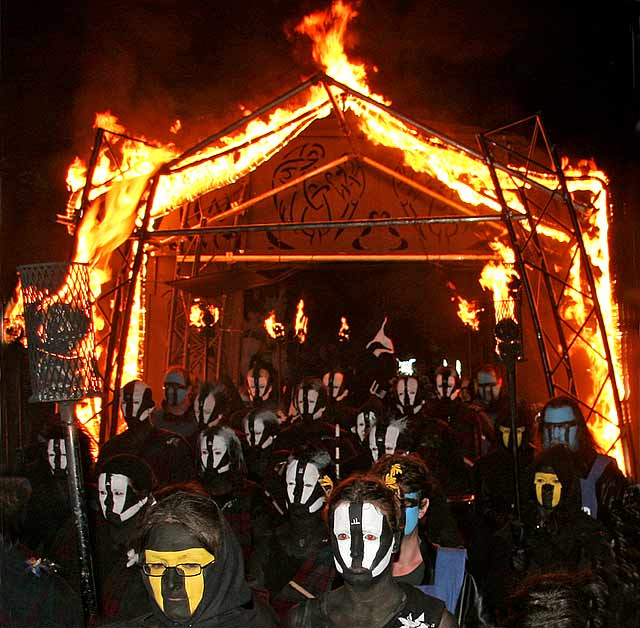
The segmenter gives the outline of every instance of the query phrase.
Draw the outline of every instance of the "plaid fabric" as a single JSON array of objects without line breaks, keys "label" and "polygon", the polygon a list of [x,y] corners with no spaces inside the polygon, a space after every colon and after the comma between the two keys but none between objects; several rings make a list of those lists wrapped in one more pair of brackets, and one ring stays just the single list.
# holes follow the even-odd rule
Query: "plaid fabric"
[{"label": "plaid fabric", "polygon": [[[335,565],[331,548],[327,546],[303,562],[292,579],[296,583],[314,596],[318,597],[329,590],[336,575]],[[288,584],[276,595],[271,599],[271,606],[277,613],[281,627],[286,628],[288,612],[295,605],[308,599]]]}]

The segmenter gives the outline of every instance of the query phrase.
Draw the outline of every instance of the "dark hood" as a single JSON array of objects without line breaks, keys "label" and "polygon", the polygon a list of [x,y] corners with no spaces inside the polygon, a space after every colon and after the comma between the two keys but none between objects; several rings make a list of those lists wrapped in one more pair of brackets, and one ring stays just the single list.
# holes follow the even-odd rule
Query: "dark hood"
[{"label": "dark hood", "polygon": [[251,591],[245,580],[242,552],[238,541],[226,522],[222,519],[220,540],[215,563],[207,568],[203,597],[194,614],[185,622],[176,622],[168,618],[156,604],[146,577],[145,584],[149,596],[153,603],[153,613],[159,625],[172,627],[185,626],[196,628],[249,628],[253,626],[256,618],[256,612]]}]

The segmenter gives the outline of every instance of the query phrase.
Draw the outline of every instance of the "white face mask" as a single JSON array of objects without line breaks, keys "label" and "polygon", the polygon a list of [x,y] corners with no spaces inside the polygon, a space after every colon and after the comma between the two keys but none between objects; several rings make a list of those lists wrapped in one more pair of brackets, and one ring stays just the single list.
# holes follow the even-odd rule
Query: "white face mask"
[{"label": "white face mask", "polygon": [[200,394],[195,400],[193,406],[194,412],[199,424],[203,427],[216,422],[214,421],[219,417],[215,413],[216,403],[216,399],[213,393],[208,393],[203,399]]},{"label": "white face mask", "polygon": [[313,513],[321,509],[326,500],[326,496],[319,483],[320,474],[316,466],[310,463],[301,463],[297,460],[293,460],[287,467],[286,474],[287,496],[289,504],[294,504],[307,505],[309,513]]},{"label": "white face mask", "polygon": [[66,445],[64,439],[49,439],[47,446],[47,450],[48,460],[51,472],[55,474],[57,472],[66,471],[67,465]]},{"label": "white face mask", "polygon": [[128,520],[136,514],[147,503],[147,496],[140,500],[137,499],[131,481],[127,476],[119,474],[101,473],[98,479],[99,498],[100,504],[104,517],[109,520],[114,519],[124,522]]},{"label": "white face mask", "polygon": [[269,398],[272,388],[269,377],[269,373],[264,369],[260,369],[257,381],[257,387],[256,384],[256,379],[253,370],[249,371],[247,378],[248,390],[251,400],[260,399],[265,400]]},{"label": "white face mask", "polygon": [[201,462],[202,468],[206,470],[209,464],[211,468],[219,473],[223,473],[230,470],[229,456],[224,457],[228,451],[228,444],[224,437],[220,435],[215,435],[209,443],[205,434],[200,434],[200,444]]},{"label": "white face mask", "polygon": [[[395,453],[400,433],[400,429],[393,425],[387,426],[384,438],[384,443],[379,442],[381,441],[377,437],[378,431],[386,428],[376,425],[371,428],[369,435],[369,445],[374,461],[377,461],[380,456],[382,455]],[[382,444],[384,444],[384,452],[380,451]]]},{"label": "white face mask", "polygon": [[334,399],[336,401],[340,401],[346,397],[348,392],[347,390],[342,390],[344,382],[344,377],[343,373],[337,372],[332,372],[324,374],[323,378],[323,384],[327,390],[330,399]]},{"label": "white face mask", "polygon": [[270,446],[274,440],[274,436],[269,436],[263,440],[265,429],[265,424],[263,420],[259,418],[255,418],[251,425],[246,418],[243,422],[243,427],[246,439],[251,447],[260,447],[264,449]]},{"label": "white face mask", "polygon": [[399,402],[399,409],[405,412],[410,412],[417,413],[421,408],[423,404],[416,401],[418,390],[418,380],[412,377],[398,379],[396,391]]},{"label": "white face mask", "polygon": [[344,573],[344,567],[348,570],[361,567],[371,571],[372,578],[378,576],[389,566],[393,553],[393,539],[388,528],[385,524],[384,514],[373,504],[366,502],[359,507],[353,508],[358,505],[344,502],[336,507],[333,513],[333,532],[339,556],[334,558],[338,572]]}]

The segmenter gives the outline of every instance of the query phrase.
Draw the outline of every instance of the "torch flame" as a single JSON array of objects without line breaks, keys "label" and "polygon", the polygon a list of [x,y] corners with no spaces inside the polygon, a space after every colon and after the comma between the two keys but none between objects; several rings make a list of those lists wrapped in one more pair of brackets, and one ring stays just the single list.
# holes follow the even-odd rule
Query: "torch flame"
[{"label": "torch flame", "polygon": [[270,316],[264,320],[264,327],[266,331],[270,337],[276,339],[281,338],[285,336],[286,332],[284,325],[276,320],[276,316],[275,311],[271,311]]},{"label": "torch flame", "polygon": [[190,309],[189,325],[198,328],[202,328],[215,325],[220,320],[220,310],[217,306],[201,302],[199,299],[195,299]]},{"label": "torch flame", "polygon": [[308,317],[304,313],[304,302],[301,298],[297,306],[297,308],[295,323],[295,333],[299,343],[302,344],[305,342],[307,333],[308,325]]},{"label": "torch flame", "polygon": [[350,328],[347,321],[346,317],[342,316],[341,319],[341,326],[338,332],[338,338],[340,342],[347,342],[350,338]]},{"label": "torch flame", "polygon": [[480,312],[485,311],[475,302],[469,301],[457,294],[458,306],[457,315],[464,324],[470,327],[475,331],[478,331],[480,322],[478,316]]}]

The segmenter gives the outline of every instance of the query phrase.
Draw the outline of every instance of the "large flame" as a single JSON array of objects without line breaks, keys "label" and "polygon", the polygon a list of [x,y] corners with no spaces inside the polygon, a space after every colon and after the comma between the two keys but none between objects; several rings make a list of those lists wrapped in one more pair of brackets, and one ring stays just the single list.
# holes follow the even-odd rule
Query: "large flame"
[{"label": "large flame", "polygon": [[350,334],[351,332],[346,317],[342,316],[341,319],[341,325],[338,331],[338,338],[340,342],[346,342],[350,340]]},{"label": "large flame", "polygon": [[[316,120],[330,115],[333,109],[330,96],[339,103],[344,112],[352,111],[362,132],[372,143],[401,150],[405,164],[415,172],[433,177],[457,194],[463,203],[501,211],[488,168],[483,160],[436,137],[414,129],[375,103],[389,104],[388,100],[369,89],[365,64],[351,62],[345,48],[345,36],[349,23],[358,13],[343,0],[336,0],[328,10],[307,15],[297,27],[297,31],[312,38],[314,59],[328,76],[371,99],[367,102],[334,86],[314,85],[297,95],[296,100],[249,121],[237,131],[182,159],[175,159],[180,153],[174,145],[132,139],[122,124],[108,112],[96,118],[95,126],[105,129],[106,142],[98,157],[89,192],[90,203],[77,230],[75,260],[89,262],[92,267],[92,288],[96,297],[110,276],[109,262],[112,252],[126,240],[141,222],[140,213],[148,197],[149,180],[162,164],[174,160],[159,178],[150,210],[151,217],[160,217],[185,202],[216,188],[235,182],[268,160]],[[617,328],[617,307],[613,299],[609,269],[606,176],[592,168],[586,173],[584,167],[576,172],[567,169],[566,175],[580,178],[570,182],[571,191],[593,187],[597,210],[588,220],[592,228],[584,230],[584,240],[596,272],[598,296],[616,360],[616,369],[621,383],[620,340],[615,335]],[[506,256],[507,247],[496,240],[494,247],[502,257],[502,263],[490,263],[483,269],[481,284],[492,292],[495,299],[509,303],[508,283],[514,275],[512,255]],[[67,180],[71,193],[67,212],[72,216],[79,207],[87,176],[87,166],[77,158],[70,166]],[[617,436],[615,405],[603,395],[598,401],[598,407],[614,424],[593,427],[599,442],[608,449]],[[144,330],[144,279],[137,279],[136,294],[139,315],[132,318],[129,346],[140,347]],[[506,201],[513,212],[524,212],[518,189],[510,175],[497,171]],[[580,325],[586,315],[577,290],[561,314]],[[539,224],[537,229],[544,237],[567,242],[567,234],[547,224]],[[296,333],[299,340],[306,338],[306,319],[300,302],[296,319]],[[137,348],[133,356],[125,356],[127,373],[139,375],[140,352]],[[580,277],[578,255],[570,277],[576,288]],[[594,371],[592,375],[595,392],[606,373]],[[584,332],[593,334],[593,348],[600,351],[597,328]],[[459,298],[459,308],[467,312],[471,321],[471,309]],[[179,125],[175,123],[171,131],[177,133]],[[585,354],[591,350],[585,343]]]},{"label": "large flame", "polygon": [[476,302],[466,300],[462,296],[457,295],[458,306],[457,315],[464,324],[470,327],[475,331],[479,330],[480,321],[478,317],[483,310]]}]

